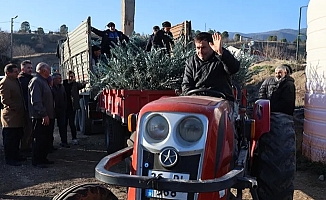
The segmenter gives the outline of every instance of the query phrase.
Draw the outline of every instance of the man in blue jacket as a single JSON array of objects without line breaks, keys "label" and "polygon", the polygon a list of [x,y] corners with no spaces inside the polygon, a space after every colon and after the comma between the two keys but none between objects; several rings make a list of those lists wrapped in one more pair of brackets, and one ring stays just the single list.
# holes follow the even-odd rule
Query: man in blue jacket
[{"label": "man in blue jacket", "polygon": [[107,24],[108,29],[104,31],[101,31],[93,27],[91,27],[91,31],[102,38],[101,45],[101,52],[104,53],[109,57],[111,56],[110,51],[110,49],[115,47],[116,44],[117,46],[119,41],[122,45],[124,41],[127,42],[129,42],[129,38],[124,34],[116,29],[115,28],[115,24],[112,22],[111,22]]}]

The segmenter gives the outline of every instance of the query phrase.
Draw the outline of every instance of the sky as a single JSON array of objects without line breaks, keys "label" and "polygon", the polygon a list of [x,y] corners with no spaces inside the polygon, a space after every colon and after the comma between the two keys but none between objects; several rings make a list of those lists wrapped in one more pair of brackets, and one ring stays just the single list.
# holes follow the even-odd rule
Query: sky
[{"label": "sky", "polygon": [[[230,32],[251,33],[263,32],[287,28],[298,29],[299,13],[300,7],[308,5],[309,0],[203,0],[193,0],[189,1],[183,0],[136,0],[135,23],[135,32],[140,33],[150,34],[154,25],[161,26],[163,21],[169,21],[173,24],[178,24],[186,20],[191,20],[193,30],[207,31],[211,29],[222,32],[226,31]],[[90,15],[92,26],[104,31],[108,22],[112,21],[116,24],[116,28],[121,30],[121,0],[96,0],[92,1],[88,0],[16,0],[12,1],[6,0],[1,0],[0,17],[0,26],[1,30],[10,32],[10,22],[17,14],[18,16],[14,21],[14,31],[18,31],[22,22],[29,21],[32,31],[41,26],[47,34],[48,31],[58,31],[60,26],[65,24],[71,32],[75,28]],[[306,28],[306,8],[302,8],[302,16],[301,27]]]}]

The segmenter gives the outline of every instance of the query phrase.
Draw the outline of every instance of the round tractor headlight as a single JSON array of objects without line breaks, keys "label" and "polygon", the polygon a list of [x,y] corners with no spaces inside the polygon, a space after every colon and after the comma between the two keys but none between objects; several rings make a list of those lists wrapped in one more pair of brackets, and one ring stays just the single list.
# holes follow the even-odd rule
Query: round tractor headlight
[{"label": "round tractor headlight", "polygon": [[169,132],[169,126],[167,120],[163,117],[159,115],[154,115],[156,116],[151,117],[147,123],[146,125],[146,129],[148,134],[152,139],[157,140],[164,140],[167,136]]},{"label": "round tractor headlight", "polygon": [[203,123],[198,118],[192,117],[188,117],[190,118],[184,118],[186,119],[182,120],[179,126],[179,132],[182,139],[188,142],[195,142],[199,140],[202,137],[203,133]]}]

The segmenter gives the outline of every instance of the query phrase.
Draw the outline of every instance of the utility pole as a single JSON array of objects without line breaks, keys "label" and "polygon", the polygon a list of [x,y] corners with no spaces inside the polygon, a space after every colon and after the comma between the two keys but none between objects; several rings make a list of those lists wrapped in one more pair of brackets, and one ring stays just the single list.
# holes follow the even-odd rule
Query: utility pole
[{"label": "utility pole", "polygon": [[301,27],[301,20],[302,8],[307,7],[309,6],[302,6],[300,7],[299,16],[298,31],[297,39],[296,44],[296,61],[298,61],[299,53],[299,40],[301,35],[300,31]]},{"label": "utility pole", "polygon": [[122,0],[122,32],[127,35],[130,36],[133,34],[134,30],[134,24],[135,6],[135,0]]},{"label": "utility pole", "polygon": [[13,20],[17,18],[18,16],[17,14],[15,17],[11,18],[11,52],[10,57],[12,62],[13,54]]}]

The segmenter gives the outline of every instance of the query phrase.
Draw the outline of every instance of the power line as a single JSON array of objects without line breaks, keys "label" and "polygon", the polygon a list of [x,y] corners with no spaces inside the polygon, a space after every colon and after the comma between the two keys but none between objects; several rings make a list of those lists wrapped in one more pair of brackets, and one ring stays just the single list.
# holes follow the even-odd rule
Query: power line
[{"label": "power line", "polygon": [[[34,26],[30,24],[29,23],[30,27],[34,28],[38,29],[36,28],[42,27],[44,31],[45,30],[47,31],[51,31],[55,32],[55,31],[45,28],[44,28],[41,26]],[[23,22],[14,21],[15,24],[20,24]],[[10,23],[10,21],[6,21],[8,22],[0,22],[1,23]]]}]

